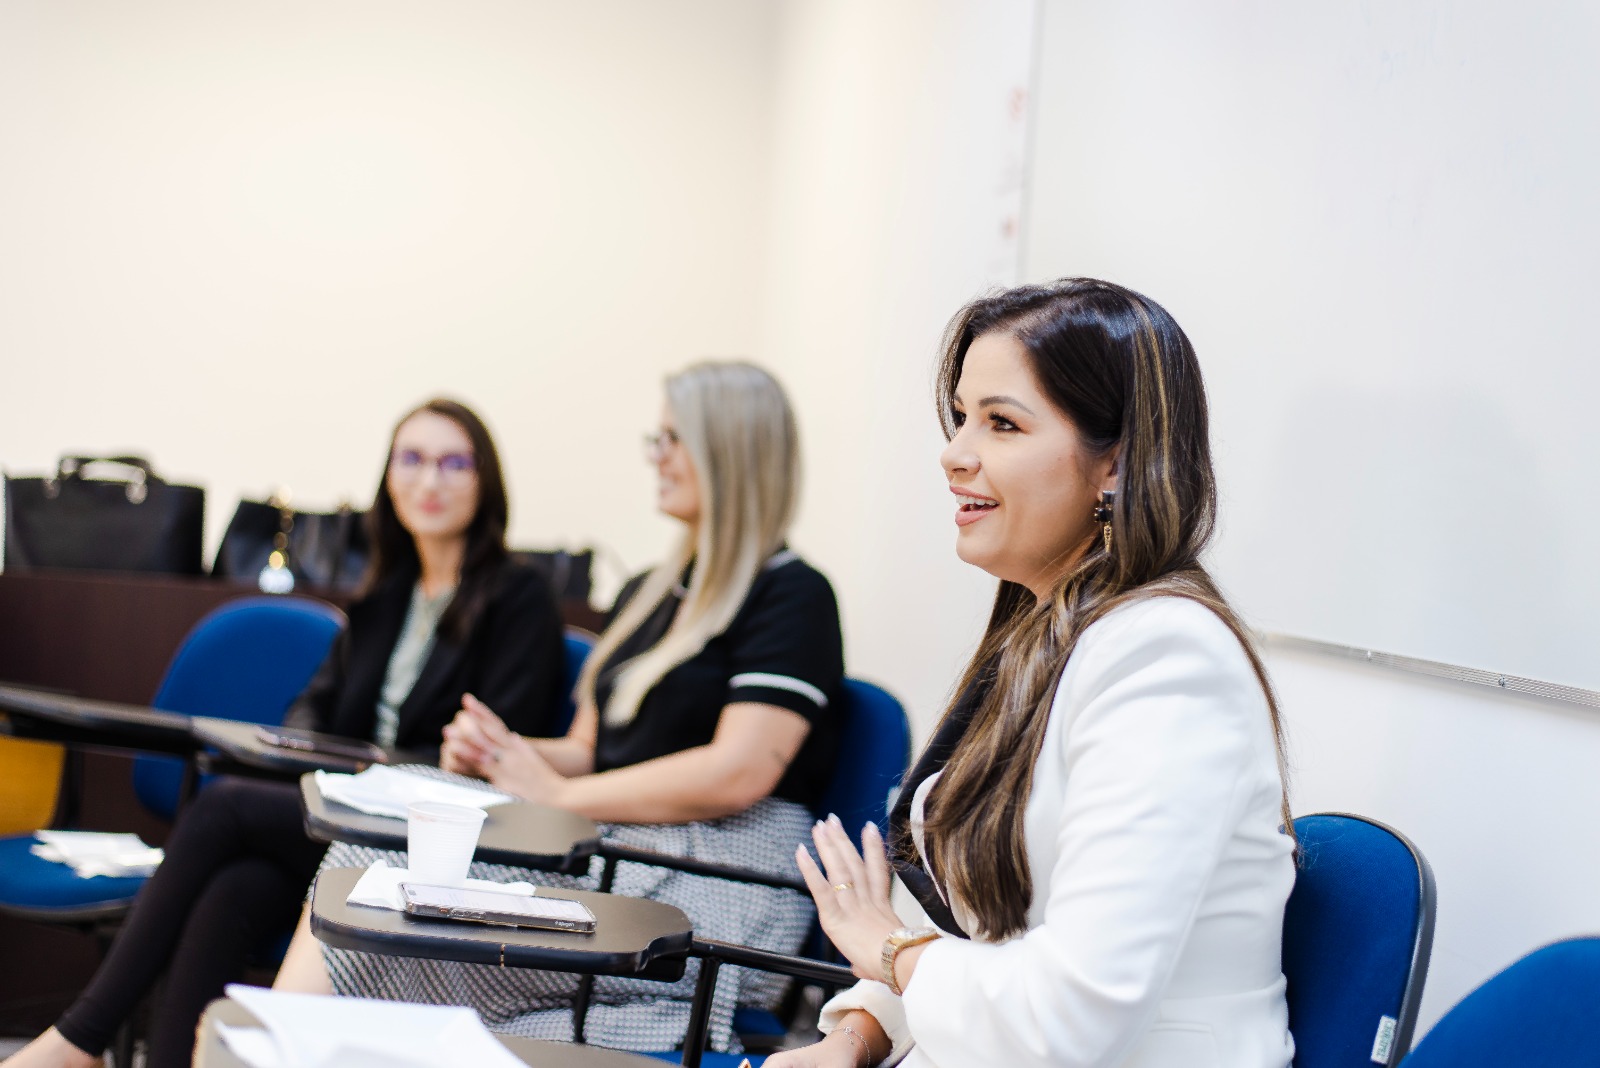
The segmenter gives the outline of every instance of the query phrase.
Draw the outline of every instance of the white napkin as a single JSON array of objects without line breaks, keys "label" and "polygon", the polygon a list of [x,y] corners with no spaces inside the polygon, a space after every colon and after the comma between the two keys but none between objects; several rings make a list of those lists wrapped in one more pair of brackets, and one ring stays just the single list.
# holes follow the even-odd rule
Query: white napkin
[{"label": "white napkin", "polygon": [[315,771],[316,781],[323,796],[369,814],[405,819],[408,804],[419,801],[439,802],[485,808],[514,801],[514,797],[486,787],[472,787],[431,778],[382,765],[375,765],[356,775]]},{"label": "white napkin", "polygon": [[129,833],[84,832],[40,830],[34,833],[41,844],[32,845],[29,851],[45,860],[69,865],[80,878],[100,877],[151,876],[164,858],[163,850],[148,846],[138,835]]},{"label": "white napkin", "polygon": [[[401,882],[418,881],[406,868],[393,868],[381,860],[375,862],[357,882],[347,897],[347,903],[400,911],[404,911],[405,903],[400,890]],[[499,883],[486,880],[468,878],[464,883],[465,888],[527,896],[535,896],[536,886],[527,882]]]},{"label": "white napkin", "polygon": [[471,1009],[341,997],[285,993],[231,983],[225,992],[259,1019],[266,1029],[218,1025],[219,1034],[234,1054],[254,1068],[520,1068],[523,1063],[491,1035]]}]

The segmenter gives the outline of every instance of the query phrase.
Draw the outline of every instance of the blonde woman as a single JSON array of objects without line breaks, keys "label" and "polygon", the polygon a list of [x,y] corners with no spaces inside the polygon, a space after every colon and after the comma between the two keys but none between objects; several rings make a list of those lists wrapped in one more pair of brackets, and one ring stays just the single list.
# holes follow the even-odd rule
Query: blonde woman
[{"label": "blonde woman", "polygon": [[[858,851],[849,830],[829,820],[813,836],[821,863],[796,856],[829,935],[862,981],[823,1007],[823,1042],[769,1058],[767,1068],[857,1068],[898,1063],[917,1068],[1288,1068],[1293,1055],[1281,965],[1282,912],[1295,878],[1278,713],[1246,631],[1200,562],[1216,513],[1206,399],[1193,347],[1171,315],[1145,296],[1106,282],[1072,279],[1000,293],[971,303],[952,322],[940,375],[940,414],[949,440],[940,458],[954,500],[957,556],[1000,580],[987,634],[959,682],[956,699],[903,786],[891,824],[892,852],[869,826]],[[935,926],[906,925],[889,899],[890,857]]]},{"label": "blonde woman", "polygon": [[[626,585],[577,688],[578,714],[564,739],[530,739],[509,731],[490,708],[469,696],[447,733],[441,764],[448,771],[481,777],[510,793],[594,818],[615,841],[787,875],[834,761],[843,667],[837,606],[828,580],[783,546],[797,497],[798,443],[792,412],[779,384],[763,370],[744,363],[704,363],[668,378],[661,428],[646,441],[659,476],[658,508],[684,524],[683,537],[663,562]],[[362,954],[319,947],[302,928],[278,986],[408,1001],[473,1005],[493,1030],[539,1038],[570,1039],[573,976]],[[812,905],[797,893],[623,863],[617,872],[616,892],[666,901],[686,910],[698,934],[787,951],[798,949],[812,918]],[[684,1039],[695,966],[680,984],[600,979],[586,1020],[586,1037],[599,1045],[633,1049],[671,1048]],[[779,991],[767,977],[747,974],[719,984],[711,1037],[714,1047],[729,1046],[734,1004],[770,1004]],[[474,864],[474,877],[593,887],[591,882],[501,866]],[[341,844],[330,849],[326,866],[363,866],[385,854]]]}]

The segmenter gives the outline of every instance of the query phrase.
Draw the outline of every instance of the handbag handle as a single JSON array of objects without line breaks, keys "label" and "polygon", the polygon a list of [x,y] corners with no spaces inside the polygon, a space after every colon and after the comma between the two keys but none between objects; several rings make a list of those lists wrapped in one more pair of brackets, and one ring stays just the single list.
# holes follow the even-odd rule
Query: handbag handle
[{"label": "handbag handle", "polygon": [[47,497],[55,497],[59,492],[59,483],[66,480],[83,479],[87,468],[98,465],[111,465],[123,468],[129,473],[127,477],[115,479],[126,483],[126,494],[129,501],[138,504],[147,498],[147,482],[159,481],[149,461],[141,457],[128,455],[112,457],[64,456],[59,459],[56,479],[47,480],[44,488]]}]

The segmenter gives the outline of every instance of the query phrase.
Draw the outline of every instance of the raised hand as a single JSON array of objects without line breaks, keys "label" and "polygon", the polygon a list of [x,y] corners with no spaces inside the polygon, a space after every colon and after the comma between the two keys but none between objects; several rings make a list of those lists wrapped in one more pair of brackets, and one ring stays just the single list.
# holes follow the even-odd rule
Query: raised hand
[{"label": "raised hand", "polygon": [[890,870],[882,837],[875,824],[868,823],[862,832],[862,848],[859,853],[836,815],[813,827],[813,840],[822,863],[820,868],[803,846],[797,850],[796,859],[802,875],[816,903],[821,924],[828,937],[850,963],[854,974],[863,979],[881,979],[881,950],[887,937],[903,925],[890,904]]}]

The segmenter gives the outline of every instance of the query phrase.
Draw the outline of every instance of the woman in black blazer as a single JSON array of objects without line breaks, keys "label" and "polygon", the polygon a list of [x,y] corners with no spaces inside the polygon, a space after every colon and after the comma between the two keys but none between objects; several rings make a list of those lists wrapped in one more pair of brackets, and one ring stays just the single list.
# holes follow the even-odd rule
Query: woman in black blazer
[{"label": "woman in black blazer", "polygon": [[[497,694],[537,736],[554,734],[556,712],[567,695],[561,692],[564,667],[560,618],[547,585],[536,571],[507,558],[494,567],[489,600],[464,642],[438,635],[418,677],[398,709],[398,730],[393,745],[420,762],[437,763],[442,729],[460,709],[462,694]],[[389,660],[396,648],[418,578],[414,567],[383,580],[348,609],[349,626],[337,639],[327,659],[285,717],[285,725],[356,738],[372,738]]]},{"label": "woman in black blazer", "polygon": [[[536,573],[509,560],[504,541],[508,508],[497,452],[482,420],[456,401],[434,400],[411,412],[396,426],[383,478],[368,518],[374,551],[365,594],[348,610],[349,625],[286,718],[286,724],[367,740],[437,760],[442,731],[469,692],[492,704],[524,734],[550,735],[564,697],[561,621],[548,587]],[[167,844],[166,858],[145,888],[95,978],[54,1027],[3,1064],[5,1068],[90,1066],[165,969],[170,973],[150,1033],[148,1068],[173,1068],[190,1063],[196,1026],[205,1006],[243,973],[251,953],[290,931],[325,848],[303,834],[298,789],[291,784],[223,777],[212,783],[184,810]]]}]

